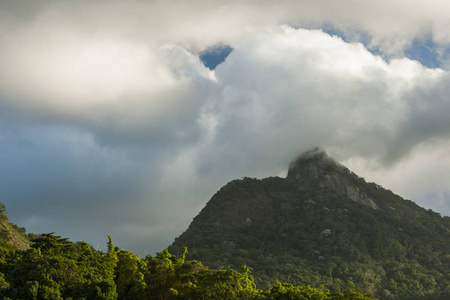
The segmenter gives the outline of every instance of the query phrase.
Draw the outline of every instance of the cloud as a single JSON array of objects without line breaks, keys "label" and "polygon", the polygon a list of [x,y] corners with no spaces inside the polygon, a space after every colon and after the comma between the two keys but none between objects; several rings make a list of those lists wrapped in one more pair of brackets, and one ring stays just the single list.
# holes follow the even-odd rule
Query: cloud
[{"label": "cloud", "polygon": [[104,2],[79,1],[75,4],[71,1],[48,1],[40,2],[28,1],[26,5],[11,4],[7,1],[2,1],[2,22],[5,28],[26,31],[38,38],[49,31],[65,33],[72,28],[77,35],[113,39],[119,38],[143,41],[148,44],[161,43],[176,43],[202,50],[207,47],[225,41],[233,44],[255,30],[285,23],[295,27],[320,27],[326,24],[331,24],[348,34],[367,33],[372,40],[372,44],[393,53],[401,52],[402,48],[415,38],[430,34],[436,42],[446,44],[450,42],[447,31],[449,21],[446,13],[447,5],[438,0],[433,0],[426,3],[419,1],[410,1],[407,6],[401,1],[346,1],[345,5],[331,0],[309,1],[297,1],[289,0],[273,2],[268,0],[258,1],[197,1],[193,2],[181,1],[156,1],[128,1],[124,3],[120,1]]},{"label": "cloud", "polygon": [[[437,47],[447,47],[447,19],[443,17],[441,4],[432,3],[403,6],[398,2],[369,2],[352,1],[337,5],[335,1],[249,1],[245,3],[234,1],[164,1],[92,2],[46,1],[23,6],[0,1],[0,136],[2,172],[2,196],[13,221],[35,232],[56,232],[75,240],[84,240],[104,248],[107,234],[111,234],[116,244],[141,254],[158,252],[181,233],[215,191],[230,180],[244,176],[261,177],[284,174],[290,161],[303,151],[319,145],[369,179],[379,179],[390,188],[449,213],[447,201],[450,191],[441,183],[448,178],[437,169],[450,167],[450,161],[437,159],[448,154],[449,121],[445,114],[448,110],[448,70],[428,68],[402,55],[406,48],[423,35],[430,36]],[[212,71],[205,67],[199,57],[204,50],[221,43],[234,48],[227,58]],[[340,37],[327,34],[319,28],[328,26],[340,31]],[[415,173],[432,175],[415,177]],[[376,47],[382,56],[374,55]]]},{"label": "cloud", "polygon": [[[336,37],[332,37],[320,31],[298,30],[286,26],[267,32],[235,49],[225,64],[218,67],[216,77],[222,85],[222,98],[213,106],[211,113],[218,122],[216,129],[217,141],[225,140],[234,145],[243,145],[240,152],[252,153],[274,147],[280,152],[278,145],[285,145],[284,149],[298,149],[301,144],[333,146],[371,155],[381,160],[387,159],[405,143],[415,143],[404,134],[404,130],[419,122],[414,113],[430,120],[443,123],[441,128],[445,128],[446,120],[437,121],[434,116],[427,116],[420,110],[421,104],[429,103],[429,95],[434,92],[436,86],[444,85],[443,71],[427,69],[416,62],[405,59],[386,62],[371,53],[360,44],[349,44]],[[280,153],[281,156],[292,157],[293,153]],[[248,151],[250,145],[255,145],[253,151]]]}]

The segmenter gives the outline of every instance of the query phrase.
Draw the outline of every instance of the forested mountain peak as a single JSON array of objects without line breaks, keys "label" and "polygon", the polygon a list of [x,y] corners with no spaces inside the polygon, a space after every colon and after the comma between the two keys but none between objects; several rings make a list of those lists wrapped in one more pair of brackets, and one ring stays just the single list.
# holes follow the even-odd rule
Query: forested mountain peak
[{"label": "forested mountain peak", "polygon": [[369,183],[332,158],[323,150],[317,148],[303,154],[290,164],[287,178],[272,177],[261,179],[245,178],[231,181],[219,190],[194,219],[188,228],[168,249],[173,253],[180,253],[185,245],[189,250],[187,258],[197,259],[214,269],[238,268],[245,264],[252,269],[257,284],[262,287],[271,286],[275,278],[295,284],[325,287],[334,290],[352,288],[373,294],[382,299],[447,299],[450,283],[450,223],[448,218],[420,207],[410,200],[406,200],[375,183]]},{"label": "forested mountain peak", "polygon": [[346,196],[349,199],[367,206],[373,209],[379,209],[380,205],[375,202],[364,190],[365,182],[358,182],[358,176],[332,158],[323,150],[319,148],[315,148],[302,154],[294,161],[290,164],[287,178],[297,180],[301,185],[312,186],[317,186],[321,188],[326,188],[334,192],[338,195]]},{"label": "forested mountain peak", "polygon": [[346,168],[337,162],[326,153],[327,152],[320,148],[315,148],[306,152],[301,155],[295,160],[290,163],[287,178],[304,179],[319,179],[328,173],[335,171],[342,171],[346,169]]}]

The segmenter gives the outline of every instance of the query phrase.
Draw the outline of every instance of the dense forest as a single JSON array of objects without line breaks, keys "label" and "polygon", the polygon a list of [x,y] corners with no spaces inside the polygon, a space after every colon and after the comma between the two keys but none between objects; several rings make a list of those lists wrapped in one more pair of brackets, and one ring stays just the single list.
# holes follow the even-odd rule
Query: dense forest
[{"label": "dense forest", "polygon": [[32,234],[25,235],[25,229],[9,223],[2,204],[0,240],[0,299],[50,299],[54,300],[65,299],[131,299],[135,300],[144,299],[322,299],[375,299],[370,295],[365,295],[349,290],[342,292],[333,292],[309,287],[295,286],[277,282],[269,290],[258,290],[248,268],[243,265],[241,272],[232,269],[222,270],[212,270],[203,266],[200,261],[185,261],[186,250],[178,257],[171,254],[166,250],[157,253],[155,257],[148,255],[143,258],[113,245],[112,239],[108,236],[108,251],[104,253],[96,250],[85,242],[73,242],[52,233],[36,235]]}]

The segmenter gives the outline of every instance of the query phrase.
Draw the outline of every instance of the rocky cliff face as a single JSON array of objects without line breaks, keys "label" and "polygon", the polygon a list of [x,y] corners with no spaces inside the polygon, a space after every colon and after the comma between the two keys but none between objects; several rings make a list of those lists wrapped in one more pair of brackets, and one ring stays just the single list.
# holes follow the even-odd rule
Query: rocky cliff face
[{"label": "rocky cliff face", "polygon": [[305,153],[290,164],[287,178],[296,180],[302,185],[317,185],[335,192],[337,195],[344,196],[351,200],[362,204],[374,209],[378,209],[377,203],[357,187],[351,179],[351,177],[357,176],[344,166],[340,164],[330,157],[329,157],[325,151],[318,148],[312,150]]}]

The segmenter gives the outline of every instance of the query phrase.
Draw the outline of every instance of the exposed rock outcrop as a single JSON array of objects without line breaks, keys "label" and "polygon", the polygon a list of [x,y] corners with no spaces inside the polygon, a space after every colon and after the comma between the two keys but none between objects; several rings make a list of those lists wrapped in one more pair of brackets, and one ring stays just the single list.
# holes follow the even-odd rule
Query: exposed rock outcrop
[{"label": "exposed rock outcrop", "polygon": [[379,208],[375,202],[350,181],[349,175],[352,174],[355,176],[349,169],[335,161],[323,150],[319,148],[316,148],[303,154],[290,164],[287,178],[298,180],[302,184],[313,184],[334,191],[337,195],[344,196],[351,200],[365,205],[373,209],[377,209]]}]

